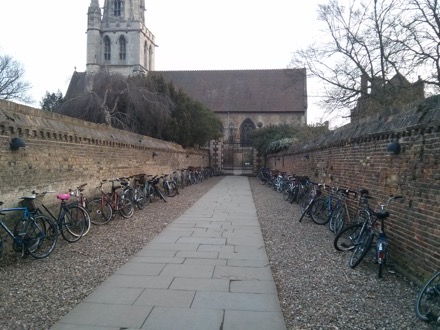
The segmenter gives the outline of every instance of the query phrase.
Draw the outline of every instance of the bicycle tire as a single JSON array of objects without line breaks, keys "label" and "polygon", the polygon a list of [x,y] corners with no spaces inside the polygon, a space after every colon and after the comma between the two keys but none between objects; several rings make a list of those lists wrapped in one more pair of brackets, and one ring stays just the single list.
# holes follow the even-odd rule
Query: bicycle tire
[{"label": "bicycle tire", "polygon": [[316,197],[313,196],[311,192],[309,192],[302,196],[302,197],[299,201],[300,210],[303,212],[308,205],[311,204],[309,207],[309,210],[306,215],[309,217],[310,217],[312,208],[314,203],[317,201]]},{"label": "bicycle tire", "polygon": [[355,243],[357,238],[358,238],[360,231],[362,228],[363,224],[360,223],[356,224],[350,225],[345,228],[338,234],[336,236],[334,240],[334,246],[337,251],[341,251],[341,252],[353,250],[355,247]]},{"label": "bicycle tire", "polygon": [[[91,223],[90,216],[86,208],[82,204],[76,203],[73,205],[77,205],[77,206],[82,208],[86,213],[86,218],[84,231],[82,235],[82,236],[86,236],[90,230],[91,226]],[[70,204],[66,207],[68,207],[72,204]]]},{"label": "bicycle tire", "polygon": [[435,322],[440,323],[440,271],[432,276],[426,283],[420,291],[417,297],[415,307],[415,311],[418,318],[426,322]]},{"label": "bicycle tire", "polygon": [[325,199],[321,198],[315,202],[310,213],[311,213],[312,220],[317,224],[319,225],[323,225],[327,224],[330,220],[329,211],[329,203],[327,199]]},{"label": "bicycle tire", "polygon": [[179,193],[179,186],[178,182],[172,181],[171,184],[172,188],[176,191],[176,195],[180,194]]},{"label": "bicycle tire", "polygon": [[291,194],[288,201],[289,201],[290,205],[291,204],[297,200],[297,195],[298,197],[299,190],[298,186],[294,186],[293,190],[292,188]]},{"label": "bicycle tire", "polygon": [[15,226],[14,231],[14,236],[18,236],[20,232],[23,236],[24,252],[36,259],[42,259],[48,257],[54,249],[56,245],[58,237],[58,232],[56,223],[45,216],[39,215],[31,220],[29,219],[18,221]]},{"label": "bicycle tire", "polygon": [[345,209],[343,205],[341,205],[341,207],[337,210],[335,215],[334,216],[334,221],[333,232],[336,236],[337,235],[343,230],[345,223]]},{"label": "bicycle tire", "polygon": [[134,209],[132,193],[129,189],[126,191],[122,192],[120,196],[119,197],[119,204],[118,206],[119,212],[123,218],[130,218],[132,217],[134,213]]},{"label": "bicycle tire", "polygon": [[290,196],[290,194],[289,190],[284,190],[282,194],[283,195],[283,199],[284,201],[288,201]]},{"label": "bicycle tire", "polygon": [[173,197],[177,195],[177,192],[173,183],[169,182],[167,186],[166,184],[164,187],[164,191],[165,193],[168,197]]},{"label": "bicycle tire", "polygon": [[90,218],[92,224],[97,225],[103,225],[108,223],[112,219],[113,215],[113,210],[110,204],[106,201],[104,201],[100,198],[96,198],[89,201],[86,208],[89,214]]},{"label": "bicycle tire", "polygon": [[358,239],[355,244],[356,244],[356,247],[352,250],[353,252],[349,260],[349,266],[353,269],[359,265],[370,249],[371,247],[374,235],[372,231],[368,229],[364,229],[366,230],[361,231],[359,235]]},{"label": "bicycle tire", "polygon": [[328,221],[329,227],[329,229],[333,234],[335,231],[336,216],[338,212],[341,207],[340,203],[339,205],[338,203],[332,210],[331,214],[329,216],[329,223]]},{"label": "bicycle tire", "polygon": [[87,211],[79,206],[73,204],[64,208],[62,215],[60,216],[61,222],[61,235],[66,241],[70,243],[74,243],[81,239],[83,235],[85,229],[87,218]]},{"label": "bicycle tire", "polygon": [[147,189],[141,188],[143,189],[138,189],[136,199],[136,206],[137,206],[139,210],[143,210],[145,207],[149,202],[149,197],[147,197],[146,190]]}]

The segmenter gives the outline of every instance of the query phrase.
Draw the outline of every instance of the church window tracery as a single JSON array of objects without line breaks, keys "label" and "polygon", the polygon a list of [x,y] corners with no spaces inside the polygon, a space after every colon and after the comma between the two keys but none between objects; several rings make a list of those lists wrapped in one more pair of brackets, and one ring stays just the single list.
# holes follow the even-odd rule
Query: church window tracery
[{"label": "church window tracery", "polygon": [[125,61],[126,59],[126,41],[123,35],[119,39],[119,58],[121,61]]},{"label": "church window tracery", "polygon": [[111,57],[111,42],[108,36],[105,36],[104,39],[104,60],[106,61],[110,61]]},{"label": "church window tracery", "polygon": [[123,1],[121,0],[115,0],[114,3],[114,16],[121,16],[122,11]]},{"label": "church window tracery", "polygon": [[256,129],[256,127],[254,123],[251,119],[247,118],[242,122],[240,129],[240,140],[241,146],[250,146],[250,138],[249,136],[251,131]]}]

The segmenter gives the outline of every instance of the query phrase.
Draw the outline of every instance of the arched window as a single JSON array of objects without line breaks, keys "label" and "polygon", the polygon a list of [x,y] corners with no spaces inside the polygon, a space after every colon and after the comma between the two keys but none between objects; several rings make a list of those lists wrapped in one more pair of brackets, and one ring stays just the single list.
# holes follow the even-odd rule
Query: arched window
[{"label": "arched window", "polygon": [[123,35],[119,39],[119,58],[121,61],[125,61],[126,59],[126,41]]},{"label": "arched window", "polygon": [[121,16],[123,4],[123,1],[121,0],[114,0],[114,16]]},{"label": "arched window", "polygon": [[240,129],[240,140],[241,146],[249,146],[250,144],[249,134],[251,131],[256,129],[256,127],[254,123],[251,119],[247,118],[242,122]]},{"label": "arched window", "polygon": [[104,60],[106,61],[110,61],[111,59],[111,42],[108,36],[105,36],[104,39]]}]

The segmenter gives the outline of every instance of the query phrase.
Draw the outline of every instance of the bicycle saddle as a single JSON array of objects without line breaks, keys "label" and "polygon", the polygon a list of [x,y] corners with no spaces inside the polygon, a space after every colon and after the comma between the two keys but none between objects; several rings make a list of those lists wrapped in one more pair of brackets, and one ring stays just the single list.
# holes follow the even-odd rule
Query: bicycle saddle
[{"label": "bicycle saddle", "polygon": [[69,200],[71,196],[69,195],[71,194],[58,194],[57,197],[57,199],[59,199],[63,201]]},{"label": "bicycle saddle", "polygon": [[389,217],[390,213],[389,212],[384,210],[381,210],[376,213],[375,212],[375,216],[379,219],[387,219],[385,218]]}]

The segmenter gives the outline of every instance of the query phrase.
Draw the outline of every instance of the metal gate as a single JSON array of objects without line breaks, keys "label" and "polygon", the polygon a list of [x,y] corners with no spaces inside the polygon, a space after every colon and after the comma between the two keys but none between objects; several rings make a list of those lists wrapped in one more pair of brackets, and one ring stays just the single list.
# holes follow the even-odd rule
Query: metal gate
[{"label": "metal gate", "polygon": [[254,157],[254,147],[247,147],[243,146],[239,143],[225,143],[223,146],[223,162],[222,166],[224,174],[245,175],[250,175],[253,173]]}]

